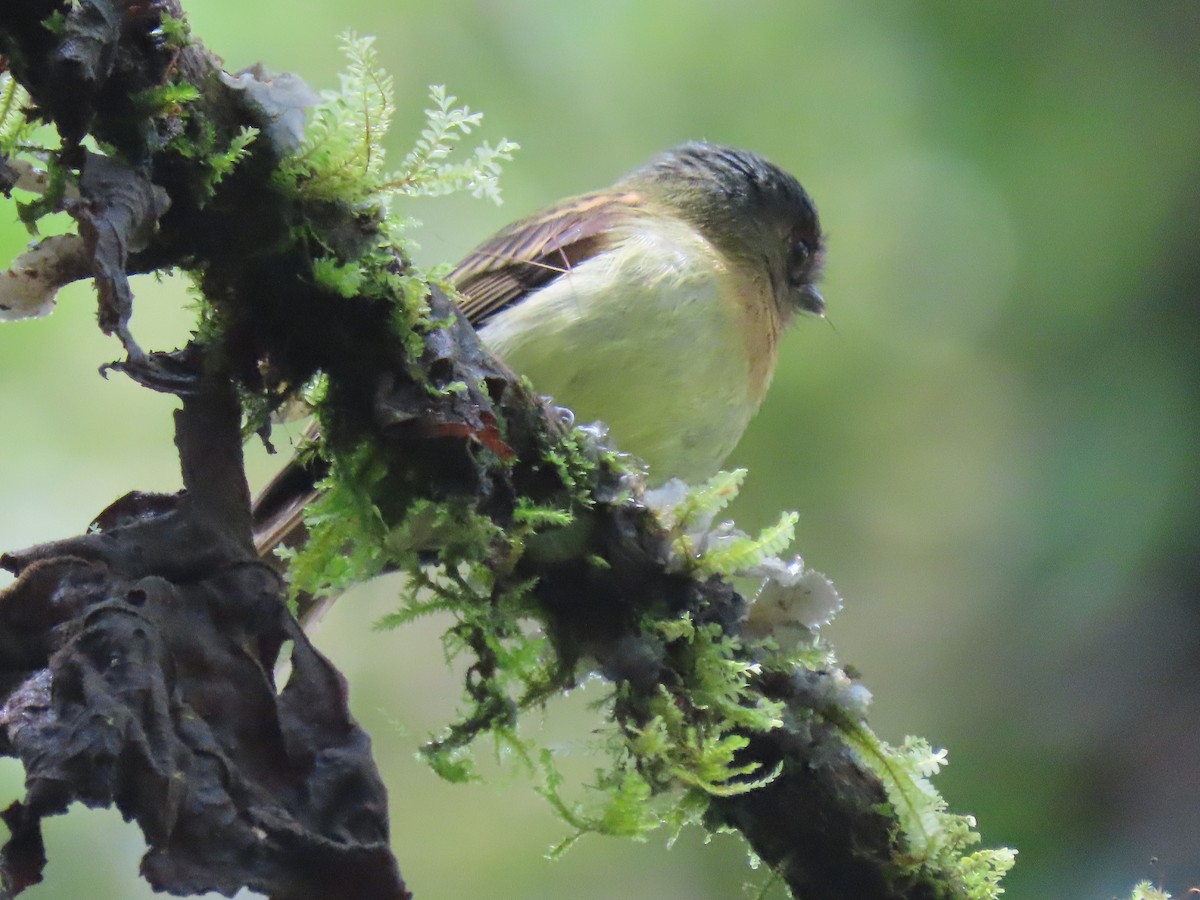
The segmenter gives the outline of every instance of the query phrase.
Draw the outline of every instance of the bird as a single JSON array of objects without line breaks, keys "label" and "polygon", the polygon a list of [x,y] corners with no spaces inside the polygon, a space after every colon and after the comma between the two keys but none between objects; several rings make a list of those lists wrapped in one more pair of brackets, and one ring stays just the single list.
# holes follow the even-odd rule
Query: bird
[{"label": "bird", "polygon": [[[800,313],[824,317],[825,304],[818,287],[825,247],[816,207],[797,179],[755,152],[697,140],[664,151],[604,189],[570,197],[507,226],[466,255],[449,275],[462,313],[477,330],[485,348],[582,421],[604,421],[619,448],[646,462],[650,485],[677,478],[693,483],[713,475],[731,452],[762,403],[775,370],[782,332]],[[285,472],[261,494],[254,507],[256,544],[264,555],[287,538],[289,529],[301,526],[301,498],[281,502],[289,482]]]},{"label": "bird", "polygon": [[794,177],[753,152],[702,142],[691,142],[664,152],[603,190],[570,198],[508,226],[466,256],[449,278],[462,296],[461,307],[489,350],[531,381],[535,389],[571,409],[581,421],[602,420],[621,447],[647,463],[652,482],[678,477],[690,482],[711,475],[729,455],[763,401],[776,365],[780,335],[798,311],[823,316],[825,303],[816,286],[823,256],[823,242],[815,204]]}]

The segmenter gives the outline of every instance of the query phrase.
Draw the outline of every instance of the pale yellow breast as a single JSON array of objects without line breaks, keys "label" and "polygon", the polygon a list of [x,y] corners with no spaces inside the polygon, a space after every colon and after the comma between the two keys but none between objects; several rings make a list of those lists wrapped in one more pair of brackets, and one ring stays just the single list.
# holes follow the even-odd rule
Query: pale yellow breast
[{"label": "pale yellow breast", "polygon": [[686,225],[671,220],[650,230],[634,225],[615,249],[588,260],[527,299],[491,319],[480,333],[489,347],[515,369],[529,377],[537,390],[574,409],[580,421],[602,420],[610,426],[617,446],[650,462],[653,482],[676,476],[698,481],[718,469],[735,445],[762,400],[774,369],[780,322],[765,284],[725,266],[711,245]]}]

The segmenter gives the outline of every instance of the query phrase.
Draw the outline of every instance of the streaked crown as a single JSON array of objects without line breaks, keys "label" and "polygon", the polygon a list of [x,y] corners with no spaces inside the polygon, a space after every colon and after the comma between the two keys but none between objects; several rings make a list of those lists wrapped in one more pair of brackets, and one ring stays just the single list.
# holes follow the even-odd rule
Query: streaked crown
[{"label": "streaked crown", "polygon": [[819,278],[823,247],[818,214],[810,197],[794,177],[754,152],[703,142],[691,142],[664,152],[620,181],[621,186],[645,191],[696,226],[720,251],[751,266],[761,267],[770,279],[780,310],[797,308],[821,315],[825,304],[814,283]]}]

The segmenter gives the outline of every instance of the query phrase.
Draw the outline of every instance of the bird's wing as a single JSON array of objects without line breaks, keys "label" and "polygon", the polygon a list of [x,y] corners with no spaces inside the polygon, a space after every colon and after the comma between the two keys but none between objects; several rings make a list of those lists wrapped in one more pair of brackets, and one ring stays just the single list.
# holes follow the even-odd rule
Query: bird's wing
[{"label": "bird's wing", "polygon": [[627,220],[631,211],[643,210],[645,201],[640,193],[626,191],[593,193],[570,199],[543,212],[509,226],[470,253],[451,274],[450,279],[463,297],[459,306],[476,328],[501,311],[609,246],[613,226]]}]

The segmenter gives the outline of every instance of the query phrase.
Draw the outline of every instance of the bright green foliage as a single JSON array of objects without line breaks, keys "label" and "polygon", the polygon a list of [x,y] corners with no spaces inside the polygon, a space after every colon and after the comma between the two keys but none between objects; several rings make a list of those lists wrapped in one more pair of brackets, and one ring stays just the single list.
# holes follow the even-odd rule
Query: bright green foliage
[{"label": "bright green foliage", "polygon": [[1142,881],[1135,886],[1131,894],[1131,900],[1169,900],[1172,896],[1169,892],[1156,888],[1148,881]]},{"label": "bright green foliage", "polygon": [[907,852],[898,862],[906,868],[931,871],[961,887],[964,896],[977,900],[991,900],[1004,892],[999,882],[1015,863],[1016,851],[1007,848],[966,851],[980,841],[973,816],[948,813],[946,802],[929,780],[945,763],[945,751],[934,751],[925,740],[908,736],[898,749],[881,740],[862,721],[854,722],[835,709],[823,713],[838,726],[846,742],[856,750],[862,763],[879,777],[901,826],[900,830]]},{"label": "bright green foliage", "polygon": [[[480,513],[465,498],[441,503],[414,497],[397,527],[387,528],[371,497],[386,473],[367,446],[335,461],[321,495],[305,518],[310,534],[308,544],[291,561],[293,589],[317,595],[334,593],[387,569],[407,572],[400,608],[377,623],[377,628],[395,628],[432,613],[449,613],[453,620],[442,636],[446,658],[471,657],[464,708],[458,720],[421,752],[437,773],[454,782],[474,778],[473,764],[464,750],[482,732],[489,732],[500,749],[534,765],[527,745],[517,732],[518,714],[572,685],[535,620],[537,611],[531,599],[532,582],[510,578],[505,559],[516,560],[529,537],[541,530],[563,527],[573,521],[570,511],[521,503],[507,531]],[[436,550],[438,562],[429,564],[429,553]]]},{"label": "bright green foliage", "polygon": [[[189,126],[176,130],[165,146],[181,156],[201,162],[206,170],[202,185],[205,199],[211,197],[217,186],[246,156],[259,133],[256,128],[242,127],[223,150],[218,148],[215,129],[206,118],[193,116],[190,107],[202,97],[197,86],[184,82],[173,82],[144,90],[131,98],[137,114],[146,118],[174,116]],[[28,95],[7,72],[0,75],[0,156],[12,159],[22,155],[37,162],[29,170],[31,184],[36,181],[43,196],[32,203],[19,205],[19,215],[34,234],[37,220],[46,214],[60,208],[64,192],[72,175],[49,149],[34,143],[35,134],[44,127],[28,120],[22,111],[30,102]],[[44,173],[35,166],[45,165]]]},{"label": "bright green foliage", "polygon": [[242,127],[225,150],[211,153],[205,159],[208,169],[208,176],[205,183],[209,193],[235,168],[237,164],[247,156],[250,146],[259,135],[259,130],[252,127]]},{"label": "bright green foliage", "polygon": [[201,97],[198,87],[185,82],[183,83],[169,83],[152,87],[138,93],[131,98],[134,106],[139,114],[148,118],[168,114],[177,114],[183,105],[194,102]]},{"label": "bright green foliage", "polygon": [[[1002,883],[1004,876],[1015,866],[1017,850],[1006,847],[981,849],[961,856],[952,856],[948,861],[946,871],[958,881],[966,896],[972,900],[994,900],[1005,892]],[[973,817],[966,817],[970,820],[966,833],[955,852],[961,852],[967,847],[979,842],[979,835],[973,830],[975,822]]]},{"label": "bright green foliage", "polygon": [[432,88],[435,108],[427,111],[427,125],[399,171],[385,171],[384,139],[395,112],[393,79],[379,64],[373,38],[346,33],[341,40],[349,63],[338,90],[323,92],[321,102],[310,110],[304,136],[297,148],[282,158],[274,174],[276,186],[306,202],[350,204],[374,227],[374,239],[356,258],[345,258],[332,249],[339,242],[326,239],[314,225],[301,230],[300,238],[314,244],[320,254],[312,265],[312,281],[338,296],[373,298],[392,304],[392,327],[414,358],[424,350],[423,332],[438,325],[428,322],[428,278],[408,262],[403,233],[412,222],[392,213],[390,203],[395,195],[442,194],[462,189],[499,201],[497,182],[500,161],[509,159],[516,145],[502,140],[496,149],[482,144],[467,161],[453,162],[448,159],[457,141],[480,123],[481,115],[455,106],[442,88]]},{"label": "bright green foliage", "polygon": [[[773,779],[777,773],[737,772],[732,753],[746,744],[745,731],[767,731],[781,723],[783,707],[758,700],[752,683],[761,666],[786,673],[802,669],[819,674],[828,691],[827,704],[815,712],[833,726],[883,784],[898,819],[905,855],[896,862],[907,870],[932,872],[956,885],[964,896],[984,900],[1001,894],[1000,881],[1016,860],[1014,850],[967,850],[979,842],[972,817],[951,814],[929,779],[944,763],[944,753],[933,751],[925,741],[911,738],[897,749],[878,739],[863,721],[870,694],[843,675],[830,649],[820,641],[813,627],[794,627],[796,643],[782,650],[773,632],[748,649],[723,634],[717,626],[694,627],[689,617],[678,621],[657,623],[658,632],[669,641],[685,640],[692,650],[684,678],[686,705],[664,688],[651,704],[652,716],[647,725],[626,729],[625,758],[617,756],[616,774],[607,775],[601,783],[620,788],[629,760],[655,791],[669,789],[671,779],[687,787],[693,804],[706,795],[719,795],[728,789],[751,790]],[[744,470],[717,474],[705,484],[682,493],[686,486],[669,483],[646,499],[672,531],[679,563],[700,578],[713,572],[723,575],[767,575],[764,584],[778,592],[794,588],[806,571],[800,559],[787,563],[777,557],[792,541],[796,516],[788,513],[754,539],[726,524],[712,526],[714,516],[735,498],[745,476]],[[569,818],[598,826],[614,819],[628,821],[631,811],[622,816],[612,812]],[[621,805],[624,790],[609,791],[609,804]]]},{"label": "bright green foliage", "polygon": [[699,571],[724,575],[732,575],[757,566],[767,557],[775,556],[785,550],[794,540],[795,526],[799,518],[796,512],[784,512],[776,524],[763,529],[755,539],[747,535],[735,534],[712,544],[703,551],[698,560]]},{"label": "bright green foliage", "polygon": [[517,734],[518,713],[543,702],[547,697],[570,686],[568,674],[559,670],[551,645],[534,623],[535,607],[531,599],[533,581],[501,582],[493,570],[480,563],[490,555],[502,557],[548,520],[540,513],[514,526],[512,536],[504,534],[491,521],[465,508],[455,509],[420,501],[414,506],[401,529],[388,540],[393,552],[401,556],[412,547],[438,545],[441,564],[422,567],[412,553],[401,608],[378,623],[378,627],[392,628],[433,612],[449,612],[454,619],[443,635],[443,648],[449,661],[468,654],[473,660],[466,683],[466,708],[441,736],[422,747],[422,755],[437,772],[453,782],[474,778],[473,766],[465,751],[468,744],[484,730],[491,733],[498,752],[507,750],[532,767],[529,744]]},{"label": "bright green foliage", "polygon": [[[593,501],[583,488],[595,467],[592,458],[584,452],[584,444],[588,436],[580,429],[573,429],[562,436],[559,441],[545,450],[542,458],[554,468],[566,490],[581,506],[588,507],[593,506]],[[533,392],[533,387],[526,378],[521,380],[528,391]]]},{"label": "bright green foliage", "polygon": [[537,530],[547,527],[564,527],[574,521],[574,516],[568,511],[560,509],[535,506],[522,498],[513,514],[514,522],[520,526],[524,526]]},{"label": "bright green foliage", "polygon": [[310,537],[300,553],[284,548],[276,551],[289,560],[289,578],[294,592],[304,592],[317,596],[333,595],[382,572],[387,562],[383,549],[388,530],[372,498],[372,489],[386,476],[386,467],[367,445],[330,461],[330,474],[317,485],[321,492],[305,512]]},{"label": "bright green foliage", "polygon": [[[690,488],[677,481],[671,482],[657,492],[663,498],[649,500],[674,536],[674,547],[680,557],[701,574],[735,575],[758,566],[767,558],[779,554],[792,543],[798,516],[795,512],[784,513],[776,524],[765,529],[756,537],[751,537],[729,525],[716,529],[711,528],[714,517],[735,499],[747,473],[745,468],[726,472],[719,472],[702,485]],[[679,497],[678,492],[685,489],[687,494]]]},{"label": "bright green foliage", "polygon": [[[384,619],[383,626],[396,626],[440,607],[439,601],[470,604],[478,600],[479,585],[472,586],[459,570],[489,556],[498,542],[506,540],[504,532],[489,518],[477,514],[466,500],[438,504],[420,497],[413,500],[399,525],[389,528],[371,498],[388,469],[368,444],[349,453],[334,456],[328,477],[319,484],[320,494],[304,515],[310,537],[303,549],[293,555],[289,571],[293,590],[320,596],[338,593],[389,568],[408,570],[414,579],[407,591],[408,602],[398,613]],[[431,547],[438,547],[444,578],[421,567],[420,552]],[[422,589],[434,590],[435,599],[431,607],[418,599]]]},{"label": "bright green foliage", "polygon": [[607,799],[595,809],[585,809],[584,805],[568,803],[560,794],[565,780],[554,766],[552,752],[545,748],[540,755],[544,784],[538,789],[559,816],[575,830],[547,853],[550,858],[558,858],[585,834],[593,833],[644,841],[650,833],[665,824],[666,816],[660,804],[655,803],[653,790],[648,781],[632,767],[608,771],[599,770],[594,788]]},{"label": "bright green foliage", "polygon": [[668,528],[681,529],[692,527],[707,529],[716,515],[734,501],[748,473],[746,469],[718,472],[702,485],[688,488],[685,498],[675,506],[663,510],[661,517]]},{"label": "bright green foliage", "polygon": [[171,84],[144,93],[139,97],[145,115],[176,116],[186,126],[175,130],[166,147],[186,159],[196,160],[204,167],[200,185],[200,202],[203,206],[214,194],[217,187],[250,152],[250,147],[259,136],[259,129],[251,127],[241,127],[224,148],[219,146],[217,130],[206,116],[193,114],[192,102],[200,97],[195,87],[189,84]]},{"label": "bright green foliage", "polygon": [[[420,752],[434,771],[451,782],[475,780],[474,764],[465,748],[480,732],[490,731],[499,754],[508,750],[531,766],[527,743],[517,734],[518,713],[561,687],[550,671],[550,652],[544,636],[523,624],[529,613],[528,593],[532,585],[524,582],[499,591],[489,572],[464,561],[422,568],[414,560],[409,569],[401,608],[377,622],[376,628],[394,628],[435,612],[449,612],[455,620],[442,636],[448,662],[466,653],[475,658],[466,685],[467,710],[438,738],[425,745]],[[456,529],[462,539],[459,547],[447,546],[449,557],[467,553],[469,543],[501,537],[490,522],[476,519],[477,531],[462,527],[474,518],[457,516],[422,500],[408,519],[424,520],[406,529],[399,541],[412,541],[429,527]]]},{"label": "bright green foliage", "polygon": [[[498,161],[509,158],[516,145],[503,140],[496,150],[483,144],[466,163],[449,162],[454,144],[480,123],[481,115],[457,107],[441,87],[432,89],[435,108],[427,111],[427,125],[399,172],[385,172],[383,140],[395,112],[393,79],[379,65],[372,38],[346,33],[341,39],[349,64],[337,91],[324,92],[321,102],[310,110],[305,135],[297,149],[282,159],[275,173],[276,184],[305,201],[346,203],[361,207],[366,219],[374,221],[377,237],[357,259],[338,257],[315,228],[303,236],[329,252],[312,262],[312,281],[337,296],[375,298],[391,305],[393,328],[414,358],[424,350],[423,333],[439,324],[429,322],[425,276],[406,261],[401,233],[405,223],[390,214],[389,200],[395,194],[444,193],[463,188],[497,200]],[[366,445],[348,453],[322,450],[332,456],[330,474],[308,516],[310,541],[292,562],[293,588],[317,595],[335,593],[388,567],[410,571],[410,590],[405,607],[380,624],[393,626],[436,609],[456,609],[462,619],[448,640],[447,653],[484,649],[496,665],[522,667],[530,653],[514,648],[518,641],[499,610],[511,617],[520,590],[496,588],[483,560],[493,558],[498,545],[518,546],[525,535],[569,519],[567,512],[519,507],[513,532],[507,536],[465,504],[438,505],[415,497],[399,526],[388,529],[371,499],[387,468]],[[437,546],[440,564],[432,569],[421,568],[417,553]],[[491,625],[475,618],[483,596],[493,608]],[[479,702],[496,705],[496,696],[487,696]],[[429,391],[464,389],[462,384]]]},{"label": "bright green foliage", "polygon": [[338,295],[349,298],[357,295],[362,287],[365,276],[362,269],[351,263],[344,263],[330,257],[322,257],[314,260],[312,266],[313,279],[319,285]]},{"label": "bright green foliage", "polygon": [[711,796],[729,796],[754,790],[776,778],[779,770],[763,773],[758,763],[738,763],[735,755],[750,743],[744,732],[766,732],[781,726],[782,704],[767,701],[752,688],[759,666],[746,660],[737,641],[723,633],[718,624],[696,626],[689,614],[679,618],[646,622],[647,629],[663,639],[680,683],[670,688],[663,684],[648,700],[633,697],[629,685],[619,685],[613,698],[617,709],[644,703],[644,724],[624,723],[609,732],[607,746],[613,762],[610,770],[599,770],[592,788],[598,800],[592,804],[568,803],[561,794],[562,778],[555,772],[549,751],[542,753],[544,781],[540,791],[575,832],[550,852],[558,856],[588,832],[644,839],[650,832],[667,825],[675,834],[686,824],[699,822]]},{"label": "bright green foliage", "polygon": [[29,95],[8,72],[0,73],[0,157],[19,178],[17,188],[41,195],[30,202],[17,202],[18,216],[31,234],[38,235],[38,221],[44,216],[58,210],[67,187],[69,173],[49,146],[41,145],[36,139],[43,134],[51,136],[50,130],[28,119],[23,110],[31,103]]},{"label": "bright green foliage", "polygon": [[46,170],[37,174],[44,179],[40,197],[28,203],[17,202],[18,216],[31,235],[39,235],[38,222],[45,216],[53,213],[60,209],[71,175],[67,168],[61,163],[57,154],[51,154],[47,157]]},{"label": "bright green foliage", "polygon": [[476,197],[490,199],[498,205],[501,201],[498,179],[502,162],[510,160],[513,152],[519,147],[516,143],[503,139],[494,147],[485,142],[476,147],[467,159],[456,162],[448,160],[456,143],[482,121],[482,114],[470,111],[468,107],[454,107],[457,98],[446,93],[444,86],[434,84],[430,89],[430,98],[435,107],[426,110],[427,124],[413,148],[401,163],[401,168],[387,180],[381,189],[399,192],[409,196],[446,194],[464,190]]},{"label": "bright green foliage", "polygon": [[356,204],[379,204],[384,208],[390,195],[439,195],[468,189],[473,195],[500,201],[498,182],[501,162],[509,160],[518,145],[503,139],[494,148],[485,142],[474,149],[466,159],[454,162],[449,159],[457,142],[481,123],[482,115],[454,105],[456,99],[440,86],[430,87],[433,108],[426,110],[427,125],[397,171],[385,172],[383,138],[395,113],[393,78],[379,65],[372,38],[346,33],[341,42],[350,63],[337,92],[324,92],[322,102],[311,111],[306,137],[296,152],[283,160],[276,175],[282,185],[292,185],[304,198]]},{"label": "bright green foliage", "polygon": [[167,45],[176,48],[182,48],[188,45],[191,40],[190,26],[185,18],[177,18],[164,12],[160,15],[159,26],[155,31],[164,38]]},{"label": "bright green foliage", "polygon": [[311,111],[304,141],[295,153],[283,160],[277,174],[281,183],[295,185],[308,199],[363,203],[378,191],[384,157],[381,143],[395,113],[393,79],[378,63],[373,36],[360,37],[348,32],[340,38],[349,63],[347,71],[340,76],[340,90],[323,92],[322,102]]},{"label": "bright green foliage", "polygon": [[[739,641],[724,634],[719,624],[695,625],[687,614],[678,619],[654,622],[654,627],[670,645],[678,643],[689,648],[690,669],[687,690],[688,701],[691,706],[715,714],[722,733],[734,727],[755,731],[770,731],[782,725],[783,704],[766,701],[750,687],[751,680],[760,673],[760,665],[747,661]],[[670,720],[671,712],[663,709],[660,714]],[[739,770],[738,775],[750,774]]]},{"label": "bright green foliage", "polygon": [[689,645],[691,669],[682,698],[663,685],[649,703],[650,720],[646,726],[631,729],[630,750],[644,772],[653,773],[654,780],[666,788],[672,780],[720,798],[751,791],[775,779],[778,772],[762,774],[758,763],[737,764],[733,758],[751,742],[741,732],[770,731],[782,725],[783,704],[766,701],[751,688],[751,680],[758,672],[758,665],[738,658],[738,643],[723,634],[718,624],[694,626],[688,616],[673,622],[658,623],[660,633]]},{"label": "bright green foliage", "polygon": [[66,26],[66,17],[64,12],[60,9],[54,11],[45,19],[40,24],[53,35],[61,35]]},{"label": "bright green foliage", "polygon": [[37,125],[27,119],[22,110],[30,101],[28,94],[9,73],[0,73],[0,156],[11,157],[28,148],[29,143]]}]

